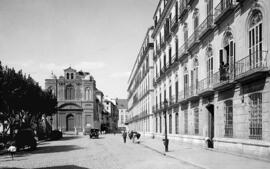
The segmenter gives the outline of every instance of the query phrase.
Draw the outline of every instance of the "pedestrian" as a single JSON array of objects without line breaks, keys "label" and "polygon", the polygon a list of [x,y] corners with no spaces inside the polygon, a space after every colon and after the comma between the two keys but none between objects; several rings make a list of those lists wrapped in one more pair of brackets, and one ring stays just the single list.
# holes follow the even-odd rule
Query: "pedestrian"
[{"label": "pedestrian", "polygon": [[133,143],[135,143],[135,141],[137,134],[136,132],[133,132],[132,139]]},{"label": "pedestrian", "polygon": [[14,156],[16,152],[16,148],[13,142],[8,149],[9,153],[10,152],[12,160],[13,160]]},{"label": "pedestrian", "polygon": [[122,134],[124,143],[126,143],[127,134],[126,130],[125,132],[124,130]]}]

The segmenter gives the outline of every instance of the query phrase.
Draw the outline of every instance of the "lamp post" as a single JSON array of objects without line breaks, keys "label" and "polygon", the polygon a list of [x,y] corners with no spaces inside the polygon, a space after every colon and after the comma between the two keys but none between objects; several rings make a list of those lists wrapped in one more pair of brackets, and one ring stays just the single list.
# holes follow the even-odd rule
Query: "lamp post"
[{"label": "lamp post", "polygon": [[164,103],[164,112],[165,126],[165,139],[163,139],[163,141],[165,148],[165,152],[168,152],[168,147],[169,141],[167,137],[167,118],[166,114],[168,102],[165,98]]}]

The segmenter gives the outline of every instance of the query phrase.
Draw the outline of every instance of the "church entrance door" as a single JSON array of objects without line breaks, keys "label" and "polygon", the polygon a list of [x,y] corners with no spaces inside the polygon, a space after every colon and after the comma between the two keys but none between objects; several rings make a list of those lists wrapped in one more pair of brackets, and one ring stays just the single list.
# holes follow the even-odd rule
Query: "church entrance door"
[{"label": "church entrance door", "polygon": [[66,131],[74,131],[74,116],[71,114],[69,114],[66,118]]}]

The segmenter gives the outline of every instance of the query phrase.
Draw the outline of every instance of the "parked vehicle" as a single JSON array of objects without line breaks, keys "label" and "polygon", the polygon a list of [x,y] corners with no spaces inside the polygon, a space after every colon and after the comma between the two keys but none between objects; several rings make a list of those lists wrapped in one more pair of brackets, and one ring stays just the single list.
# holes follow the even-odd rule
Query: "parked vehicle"
[{"label": "parked vehicle", "polygon": [[89,133],[90,138],[98,138],[99,136],[99,129],[90,129],[90,135]]},{"label": "parked vehicle", "polygon": [[24,149],[26,146],[30,147],[31,150],[35,150],[37,146],[37,142],[34,136],[35,136],[35,135],[32,129],[28,128],[29,129],[23,129],[19,130],[15,137],[15,144],[17,148],[17,150],[22,149],[20,148]]},{"label": "parked vehicle", "polygon": [[58,130],[54,130],[51,132],[50,139],[53,140],[57,140],[62,138],[63,136],[62,132]]}]

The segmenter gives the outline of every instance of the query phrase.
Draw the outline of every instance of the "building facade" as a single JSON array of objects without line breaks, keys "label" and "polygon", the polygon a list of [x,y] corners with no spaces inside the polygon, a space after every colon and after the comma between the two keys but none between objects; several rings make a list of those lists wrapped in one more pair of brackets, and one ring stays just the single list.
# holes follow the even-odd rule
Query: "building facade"
[{"label": "building facade", "polygon": [[58,103],[58,108],[57,112],[53,117],[52,124],[53,122],[53,129],[58,129],[62,131],[84,132],[86,127],[100,128],[99,116],[98,111],[99,105],[96,99],[96,92],[98,91],[96,88],[96,83],[93,77],[88,73],[80,71],[78,72],[70,67],[64,70],[64,76],[61,76],[58,78],[55,76],[45,80],[45,88],[52,91],[56,95]]},{"label": "building facade", "polygon": [[122,131],[122,130],[126,130],[127,113],[127,100],[125,99],[117,99],[116,102],[119,113],[118,125],[118,129]]},{"label": "building facade", "polygon": [[152,119],[153,113],[152,113],[153,91],[153,49],[154,45],[151,36],[153,32],[153,27],[148,29],[145,37],[138,55],[129,78],[128,85],[128,119],[127,123],[129,124],[129,130],[141,131],[146,134],[152,134],[153,128],[153,123]]},{"label": "building facade", "polygon": [[[269,59],[268,50],[270,46],[269,29],[270,25],[269,18],[270,1],[265,0],[160,0],[153,17],[154,21],[154,28],[152,36],[154,40],[154,100],[153,109],[154,133],[158,136],[163,137],[164,129],[164,111],[167,119],[169,138],[191,143],[198,145],[205,146],[205,139],[209,139],[213,144],[213,148],[220,150],[253,155],[266,158],[270,157],[270,94]],[[168,107],[163,106],[165,98],[168,102]]]},{"label": "building facade", "polygon": [[104,108],[103,111],[103,118],[104,122],[102,126],[102,129],[106,131],[107,133],[110,132],[117,132],[118,128],[119,111],[117,107],[117,104],[116,100],[111,99],[107,97],[105,97],[103,103]]}]

